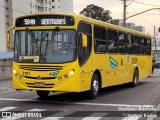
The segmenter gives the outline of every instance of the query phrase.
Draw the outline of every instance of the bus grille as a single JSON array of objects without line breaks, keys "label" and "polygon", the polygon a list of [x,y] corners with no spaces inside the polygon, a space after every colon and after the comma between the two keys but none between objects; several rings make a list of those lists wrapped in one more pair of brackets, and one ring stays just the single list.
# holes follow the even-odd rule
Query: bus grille
[{"label": "bus grille", "polygon": [[51,71],[62,70],[63,69],[62,66],[49,66],[35,65],[20,65],[19,68],[24,70],[37,71]]},{"label": "bus grille", "polygon": [[24,76],[25,78],[32,79],[45,80],[51,80],[57,78],[55,77],[40,77],[42,78],[28,76]]}]

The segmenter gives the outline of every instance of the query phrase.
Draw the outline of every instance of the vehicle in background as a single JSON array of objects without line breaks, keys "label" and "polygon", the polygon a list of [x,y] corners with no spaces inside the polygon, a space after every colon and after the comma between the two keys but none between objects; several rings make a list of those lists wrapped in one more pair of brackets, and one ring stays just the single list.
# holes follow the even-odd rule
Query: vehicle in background
[{"label": "vehicle in background", "polygon": [[160,67],[160,57],[156,57],[158,58],[155,58],[154,63],[155,68],[156,68]]},{"label": "vehicle in background", "polygon": [[152,64],[152,74],[155,68],[155,59],[153,57]]}]

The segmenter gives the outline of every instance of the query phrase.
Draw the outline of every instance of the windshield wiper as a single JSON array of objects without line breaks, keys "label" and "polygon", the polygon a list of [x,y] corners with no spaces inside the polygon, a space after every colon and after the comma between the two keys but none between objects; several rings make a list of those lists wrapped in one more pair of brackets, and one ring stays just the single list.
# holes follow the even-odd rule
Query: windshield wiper
[{"label": "windshield wiper", "polygon": [[26,28],[27,31],[31,37],[31,39],[32,37],[35,42],[36,42],[35,36],[32,31],[28,28]]},{"label": "windshield wiper", "polygon": [[[59,27],[56,27],[52,32],[52,34],[50,40],[53,40],[51,39],[55,40],[53,38],[56,34],[56,32],[58,32],[60,30]],[[49,45],[48,40],[47,38],[46,48],[45,51],[45,56],[48,48],[48,43]],[[47,33],[46,35],[48,36]]]},{"label": "windshield wiper", "polygon": [[60,31],[59,27],[57,27],[52,31],[51,40],[53,39],[54,41],[53,37],[55,36],[56,32],[59,32]]}]

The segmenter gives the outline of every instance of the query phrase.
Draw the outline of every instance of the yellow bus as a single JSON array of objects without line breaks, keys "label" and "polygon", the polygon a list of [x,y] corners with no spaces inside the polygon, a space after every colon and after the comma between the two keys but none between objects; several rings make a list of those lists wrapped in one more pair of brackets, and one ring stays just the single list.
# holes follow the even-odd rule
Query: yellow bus
[{"label": "yellow bus", "polygon": [[[152,66],[151,43],[151,36],[143,33],[107,23],[74,14],[45,14],[35,14],[18,17],[15,21],[15,26],[10,28],[15,30],[14,39],[14,45],[13,49],[14,51],[13,74],[13,87],[17,90],[36,90],[39,97],[47,97],[51,91],[56,92],[79,92],[88,91],[90,98],[97,98],[100,88],[128,83],[133,86],[137,86],[138,81],[151,75],[152,73]],[[10,49],[9,40],[9,35],[8,33],[7,43]]]}]

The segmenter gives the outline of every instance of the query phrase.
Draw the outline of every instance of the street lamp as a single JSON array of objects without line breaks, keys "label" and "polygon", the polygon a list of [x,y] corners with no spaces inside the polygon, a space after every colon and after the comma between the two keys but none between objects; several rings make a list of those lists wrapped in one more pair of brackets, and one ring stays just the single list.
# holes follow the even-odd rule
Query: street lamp
[{"label": "street lamp", "polygon": [[[126,27],[126,20],[132,17],[136,16],[140,14],[142,14],[149,11],[159,9],[160,11],[160,8],[154,8],[148,9],[144,11],[140,12],[130,16],[126,17],[126,0],[124,0],[124,8],[123,21],[123,27]],[[160,27],[159,30],[160,32]]]}]

